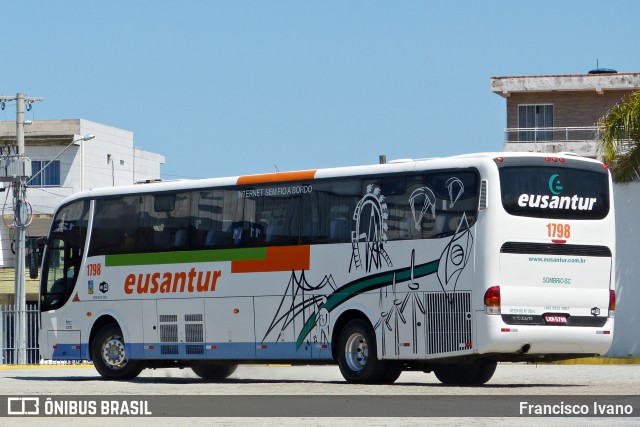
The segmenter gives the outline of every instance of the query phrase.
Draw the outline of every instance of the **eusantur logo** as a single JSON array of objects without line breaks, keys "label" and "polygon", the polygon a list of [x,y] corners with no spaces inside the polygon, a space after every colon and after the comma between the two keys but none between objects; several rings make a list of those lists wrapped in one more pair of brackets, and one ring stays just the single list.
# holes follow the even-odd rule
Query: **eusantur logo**
[{"label": "eusantur logo", "polygon": [[546,209],[557,209],[584,210],[591,211],[598,198],[581,197],[577,195],[569,196],[561,196],[535,195],[521,194],[518,199],[518,206],[523,207]]},{"label": "eusantur logo", "polygon": [[569,196],[558,196],[564,189],[561,183],[559,174],[552,174],[548,181],[548,185],[550,192],[554,195],[521,194],[518,198],[518,206],[525,208],[552,209],[578,210],[583,211],[591,211],[598,198],[582,197],[577,195]]},{"label": "eusantur logo", "polygon": [[559,174],[554,174],[550,177],[549,182],[549,188],[552,194],[557,195],[559,195],[562,190],[563,190],[563,186],[559,185],[561,184],[559,177]]}]

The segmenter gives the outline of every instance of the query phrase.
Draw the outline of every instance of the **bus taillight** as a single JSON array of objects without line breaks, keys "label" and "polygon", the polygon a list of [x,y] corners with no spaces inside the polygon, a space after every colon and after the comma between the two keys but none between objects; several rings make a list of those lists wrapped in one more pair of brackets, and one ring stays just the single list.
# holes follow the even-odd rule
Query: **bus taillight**
[{"label": "bus taillight", "polygon": [[500,286],[494,286],[487,289],[484,296],[485,310],[485,314],[501,314],[501,308]]},{"label": "bus taillight", "polygon": [[[614,311],[616,306],[616,299],[615,290],[610,289],[609,306],[609,311]],[[486,301],[486,296],[485,299]]]}]

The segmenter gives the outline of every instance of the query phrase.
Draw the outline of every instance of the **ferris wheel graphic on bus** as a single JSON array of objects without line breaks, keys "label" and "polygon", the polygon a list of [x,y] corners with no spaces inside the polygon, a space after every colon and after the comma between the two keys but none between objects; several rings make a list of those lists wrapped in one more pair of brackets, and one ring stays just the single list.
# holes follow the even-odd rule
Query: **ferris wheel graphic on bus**
[{"label": "ferris wheel graphic on bus", "polygon": [[384,197],[381,193],[380,188],[374,185],[368,185],[366,193],[357,204],[353,215],[354,227],[351,238],[352,246],[352,254],[349,271],[354,267],[358,269],[362,268],[363,259],[362,258],[364,249],[364,267],[366,272],[370,272],[373,268],[377,269],[381,268],[383,261],[389,267],[393,266],[391,259],[383,246],[387,243],[387,234],[388,227],[387,222],[388,216],[387,205],[384,201]]}]

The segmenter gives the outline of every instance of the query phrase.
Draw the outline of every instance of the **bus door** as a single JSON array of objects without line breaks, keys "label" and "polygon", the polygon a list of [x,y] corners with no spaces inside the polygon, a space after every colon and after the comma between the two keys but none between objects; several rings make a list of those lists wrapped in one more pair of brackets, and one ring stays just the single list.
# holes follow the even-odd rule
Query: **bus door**
[{"label": "bus door", "polygon": [[[62,310],[77,292],[76,285],[80,272],[87,233],[89,206],[88,201],[79,201],[60,208],[53,221],[44,256],[43,269],[40,285],[40,312],[47,312],[55,310]],[[75,318],[73,312],[67,311],[65,315],[61,315],[59,319],[47,317],[41,322],[40,345],[43,355],[55,359],[81,359],[81,338],[80,327],[84,318]]]}]

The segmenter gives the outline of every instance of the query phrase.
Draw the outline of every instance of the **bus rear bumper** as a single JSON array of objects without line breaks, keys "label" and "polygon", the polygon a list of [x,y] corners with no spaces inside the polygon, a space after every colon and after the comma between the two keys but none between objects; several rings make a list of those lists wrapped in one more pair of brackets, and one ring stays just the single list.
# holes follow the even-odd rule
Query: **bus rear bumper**
[{"label": "bus rear bumper", "polygon": [[533,355],[600,355],[606,353],[611,346],[613,334],[613,318],[609,318],[602,327],[588,327],[540,325],[508,325],[502,321],[501,316],[479,313],[475,348],[478,354]]}]

